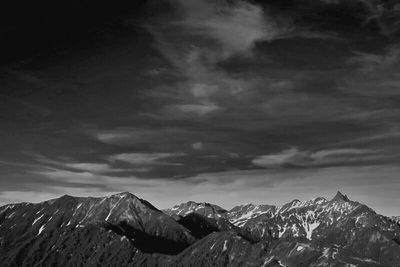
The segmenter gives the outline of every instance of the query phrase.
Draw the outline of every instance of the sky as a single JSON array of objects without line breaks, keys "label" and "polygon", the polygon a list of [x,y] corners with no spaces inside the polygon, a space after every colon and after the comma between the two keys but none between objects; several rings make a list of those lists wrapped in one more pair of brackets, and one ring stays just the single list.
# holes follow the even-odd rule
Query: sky
[{"label": "sky", "polygon": [[248,203],[281,205],[294,199],[305,200],[320,196],[331,198],[339,191],[385,215],[400,215],[400,35],[400,5],[393,1],[365,0],[288,0],[281,1],[209,0],[170,0],[116,1],[115,6],[76,0],[41,4],[11,5],[2,14],[0,32],[6,37],[0,55],[0,205],[22,201],[37,202],[67,194],[79,196],[104,196],[127,190],[163,209],[190,200],[214,203],[226,208]]}]

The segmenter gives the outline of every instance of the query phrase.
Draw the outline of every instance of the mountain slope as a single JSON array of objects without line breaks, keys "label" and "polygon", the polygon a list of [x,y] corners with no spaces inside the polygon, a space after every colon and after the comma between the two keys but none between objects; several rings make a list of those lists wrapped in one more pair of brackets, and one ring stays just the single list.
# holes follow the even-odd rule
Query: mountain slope
[{"label": "mountain slope", "polygon": [[128,193],[123,193],[101,198],[82,198],[66,196],[36,204],[22,203],[0,207],[0,266],[200,266],[286,266],[290,267],[311,266],[399,266],[400,258],[400,226],[395,219],[379,215],[367,206],[352,200],[339,192],[333,199],[316,198],[308,201],[295,200],[279,207],[268,205],[242,205],[228,211],[211,204],[189,202],[167,211],[172,217],[160,211],[148,202]]},{"label": "mountain slope", "polygon": [[[105,198],[79,198],[67,196],[37,204],[30,204],[26,203],[5,206],[0,209],[0,262],[14,264],[21,266],[28,266],[39,260],[52,259],[56,260],[57,265],[76,260],[82,255],[86,263],[93,256],[100,257],[110,249],[109,245],[115,245],[115,252],[117,256],[125,250],[119,251],[118,246],[126,247],[129,255],[138,249],[143,252],[171,254],[177,254],[196,240],[189,231],[170,217],[158,210],[146,201],[140,199],[129,193],[122,193]],[[84,256],[87,250],[91,251],[90,257]]]},{"label": "mountain slope", "polygon": [[[256,240],[260,240],[267,252],[268,264],[279,261],[282,265],[291,266],[341,266],[345,264],[359,266],[393,266],[400,261],[400,229],[395,220],[377,214],[370,208],[358,202],[351,200],[340,191],[330,200],[320,197],[306,201],[294,200],[280,207],[269,205],[255,205],[251,204],[237,206],[219,216],[218,221],[228,220],[238,229],[242,229]],[[169,210],[170,214],[188,214],[192,216],[196,214],[200,214],[204,211],[198,212],[196,208],[188,209],[183,209],[186,205],[182,204],[175,206],[175,209]],[[231,226],[229,230],[235,230]]]},{"label": "mountain slope", "polygon": [[[280,207],[271,207],[260,213],[253,212],[261,209],[256,206],[242,214],[238,214],[238,207],[234,208],[228,213],[234,223],[250,230],[252,234],[263,238],[266,233],[271,232],[276,241],[275,248],[271,249],[271,255],[280,255],[282,262],[291,266],[299,260],[295,257],[299,253],[301,258],[308,258],[304,254],[315,254],[315,259],[307,264],[318,262],[329,264],[335,264],[339,262],[345,262],[349,264],[356,264],[360,261],[370,262],[384,266],[393,266],[400,261],[400,248],[399,244],[400,230],[399,226],[388,218],[377,214],[371,209],[364,205],[351,200],[346,196],[338,192],[334,198],[330,201],[320,198],[302,202],[295,200]],[[293,254],[293,249],[288,250],[282,248],[297,247],[302,244],[300,249]],[[236,220],[239,215],[247,220]]]}]

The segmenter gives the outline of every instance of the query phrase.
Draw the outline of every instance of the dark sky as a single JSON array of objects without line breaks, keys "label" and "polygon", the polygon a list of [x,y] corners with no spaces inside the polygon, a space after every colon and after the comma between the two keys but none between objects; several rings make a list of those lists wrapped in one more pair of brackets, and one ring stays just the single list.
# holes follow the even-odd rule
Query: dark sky
[{"label": "dark sky", "polygon": [[106,1],[77,0],[71,1],[22,2],[2,7],[0,34],[5,37],[0,54],[0,203],[42,200],[64,194],[79,195],[106,195],[112,192],[130,191],[162,208],[188,200],[213,202],[228,208],[240,203],[258,203],[281,204],[294,198],[307,199],[318,196],[330,196],[339,190],[387,215],[399,215],[400,165],[400,5],[395,1],[361,0],[285,0],[244,1],[238,0],[180,0]]}]

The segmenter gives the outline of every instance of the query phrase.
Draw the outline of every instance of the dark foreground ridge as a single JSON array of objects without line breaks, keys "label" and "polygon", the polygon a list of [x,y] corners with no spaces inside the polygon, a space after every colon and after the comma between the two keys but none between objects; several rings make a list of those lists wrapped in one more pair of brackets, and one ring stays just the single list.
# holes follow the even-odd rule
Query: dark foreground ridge
[{"label": "dark foreground ridge", "polygon": [[0,258],[1,266],[400,266],[400,226],[397,218],[390,218],[376,214],[372,209],[360,203],[351,200],[339,192],[331,201],[321,197],[306,201],[295,200],[280,207],[268,205],[240,205],[228,211],[210,203],[187,202],[162,212],[148,202],[128,193],[123,193],[101,198],[64,196],[37,204],[23,203],[0,207]]}]

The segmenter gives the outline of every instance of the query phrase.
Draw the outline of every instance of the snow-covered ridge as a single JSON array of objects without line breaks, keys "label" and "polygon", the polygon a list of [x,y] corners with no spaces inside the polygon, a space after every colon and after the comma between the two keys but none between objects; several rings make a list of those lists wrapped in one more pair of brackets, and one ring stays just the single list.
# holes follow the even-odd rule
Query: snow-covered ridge
[{"label": "snow-covered ridge", "polygon": [[[302,236],[310,240],[312,239],[315,232],[320,226],[327,227],[347,220],[354,216],[351,214],[358,214],[357,216],[365,215],[366,211],[373,213],[369,208],[357,202],[352,201],[345,195],[338,192],[334,198],[329,201],[321,197],[305,201],[294,200],[281,206],[252,205],[238,206],[229,211],[228,216],[230,222],[237,226],[253,229],[258,232],[262,237],[267,232],[272,232],[273,236],[280,238],[287,236],[299,237]],[[357,221],[356,215],[354,215],[355,220]],[[357,225],[364,225],[359,223]]]},{"label": "snow-covered ridge", "polygon": [[[377,214],[366,206],[350,200],[345,195],[339,195],[330,201],[320,198],[304,201],[295,200],[279,207],[267,205],[240,205],[229,211],[208,203],[188,202],[170,209],[176,212],[214,212],[222,217],[204,220],[199,216],[189,216],[185,218],[172,218],[156,209],[148,202],[128,193],[123,193],[101,198],[78,198],[65,196],[54,201],[35,204],[0,207],[0,240],[5,237],[8,243],[18,248],[20,237],[24,237],[34,244],[33,251],[37,252],[37,248],[43,248],[43,256],[52,251],[68,250],[74,253],[79,253],[88,247],[87,242],[93,242],[87,252],[90,257],[100,249],[100,255],[110,255],[107,249],[115,247],[116,251],[123,251],[116,258],[127,256],[128,260],[139,257],[133,266],[139,265],[153,254],[160,258],[159,265],[172,259],[174,265],[185,266],[194,265],[186,259],[199,261],[201,266],[208,266],[211,261],[223,260],[217,266],[225,266],[229,260],[228,266],[235,266],[237,261],[242,266],[296,266],[291,263],[300,262],[306,266],[335,266],[338,262],[352,266],[394,266],[400,261],[400,248],[398,244],[400,236],[400,225],[395,224],[393,219]],[[179,250],[177,256],[166,255],[157,247],[164,238],[175,244],[185,244]],[[202,236],[195,236],[197,229],[204,229],[214,221],[223,225]],[[244,223],[243,228],[233,226],[227,221],[230,215],[240,224]],[[140,253],[150,248],[155,253]],[[151,242],[149,248],[142,246]],[[59,245],[54,240],[62,240]],[[384,254],[391,257],[380,257]]]},{"label": "snow-covered ridge", "polygon": [[353,201],[338,191],[334,198],[328,200],[322,197],[314,198],[310,200],[301,201],[297,199],[281,206],[248,204],[237,206],[227,211],[215,205],[207,203],[198,203],[191,201],[175,206],[163,212],[171,216],[185,216],[191,213],[196,213],[211,218],[217,219],[223,217],[236,226],[248,228],[258,231],[259,236],[269,235],[272,231],[272,235],[278,238],[288,235],[296,237],[303,236],[311,241],[315,232],[321,225],[328,226],[339,222],[348,218],[350,214],[365,206]]},{"label": "snow-covered ridge", "polygon": [[237,206],[232,209],[228,212],[227,217],[231,223],[232,223],[238,226],[242,226],[250,219],[255,218],[264,214],[274,213],[277,207],[273,206],[267,205],[262,205],[246,204],[248,205],[243,205]]},{"label": "snow-covered ridge", "polygon": [[217,212],[212,208],[219,207],[206,203],[189,202],[174,206],[173,208],[163,211],[171,216],[179,215],[183,217],[191,213],[195,213],[216,219],[222,218],[227,220],[237,227],[246,229],[259,238],[268,240],[271,237],[277,239],[291,240],[293,238],[301,238],[310,242],[326,238],[326,233],[340,229],[344,225],[350,229],[352,234],[363,229],[369,229],[370,226],[378,227],[383,231],[395,231],[396,226],[393,222],[399,218],[393,218],[389,220],[385,217],[376,214],[373,210],[358,202],[350,200],[347,196],[339,192],[330,200],[320,197],[302,201],[296,199],[281,206],[248,204],[236,206],[227,212],[221,208],[222,212]]},{"label": "snow-covered ridge", "polygon": [[227,212],[226,210],[216,205],[204,202],[200,203],[189,201],[190,202],[179,204],[181,205],[176,205],[170,209],[166,209],[162,211],[171,216],[177,215],[178,216],[185,216],[191,213],[196,213],[200,214],[209,218],[219,218],[224,217]]},{"label": "snow-covered ridge", "polygon": [[287,212],[289,212],[298,209],[311,207],[321,205],[328,203],[327,199],[320,197],[304,201],[294,200],[282,206],[262,205],[256,205],[250,204],[237,206],[230,210],[228,214],[229,220],[234,224],[238,226],[244,226],[249,219],[253,219],[261,215],[265,214],[269,217],[275,217]]}]

